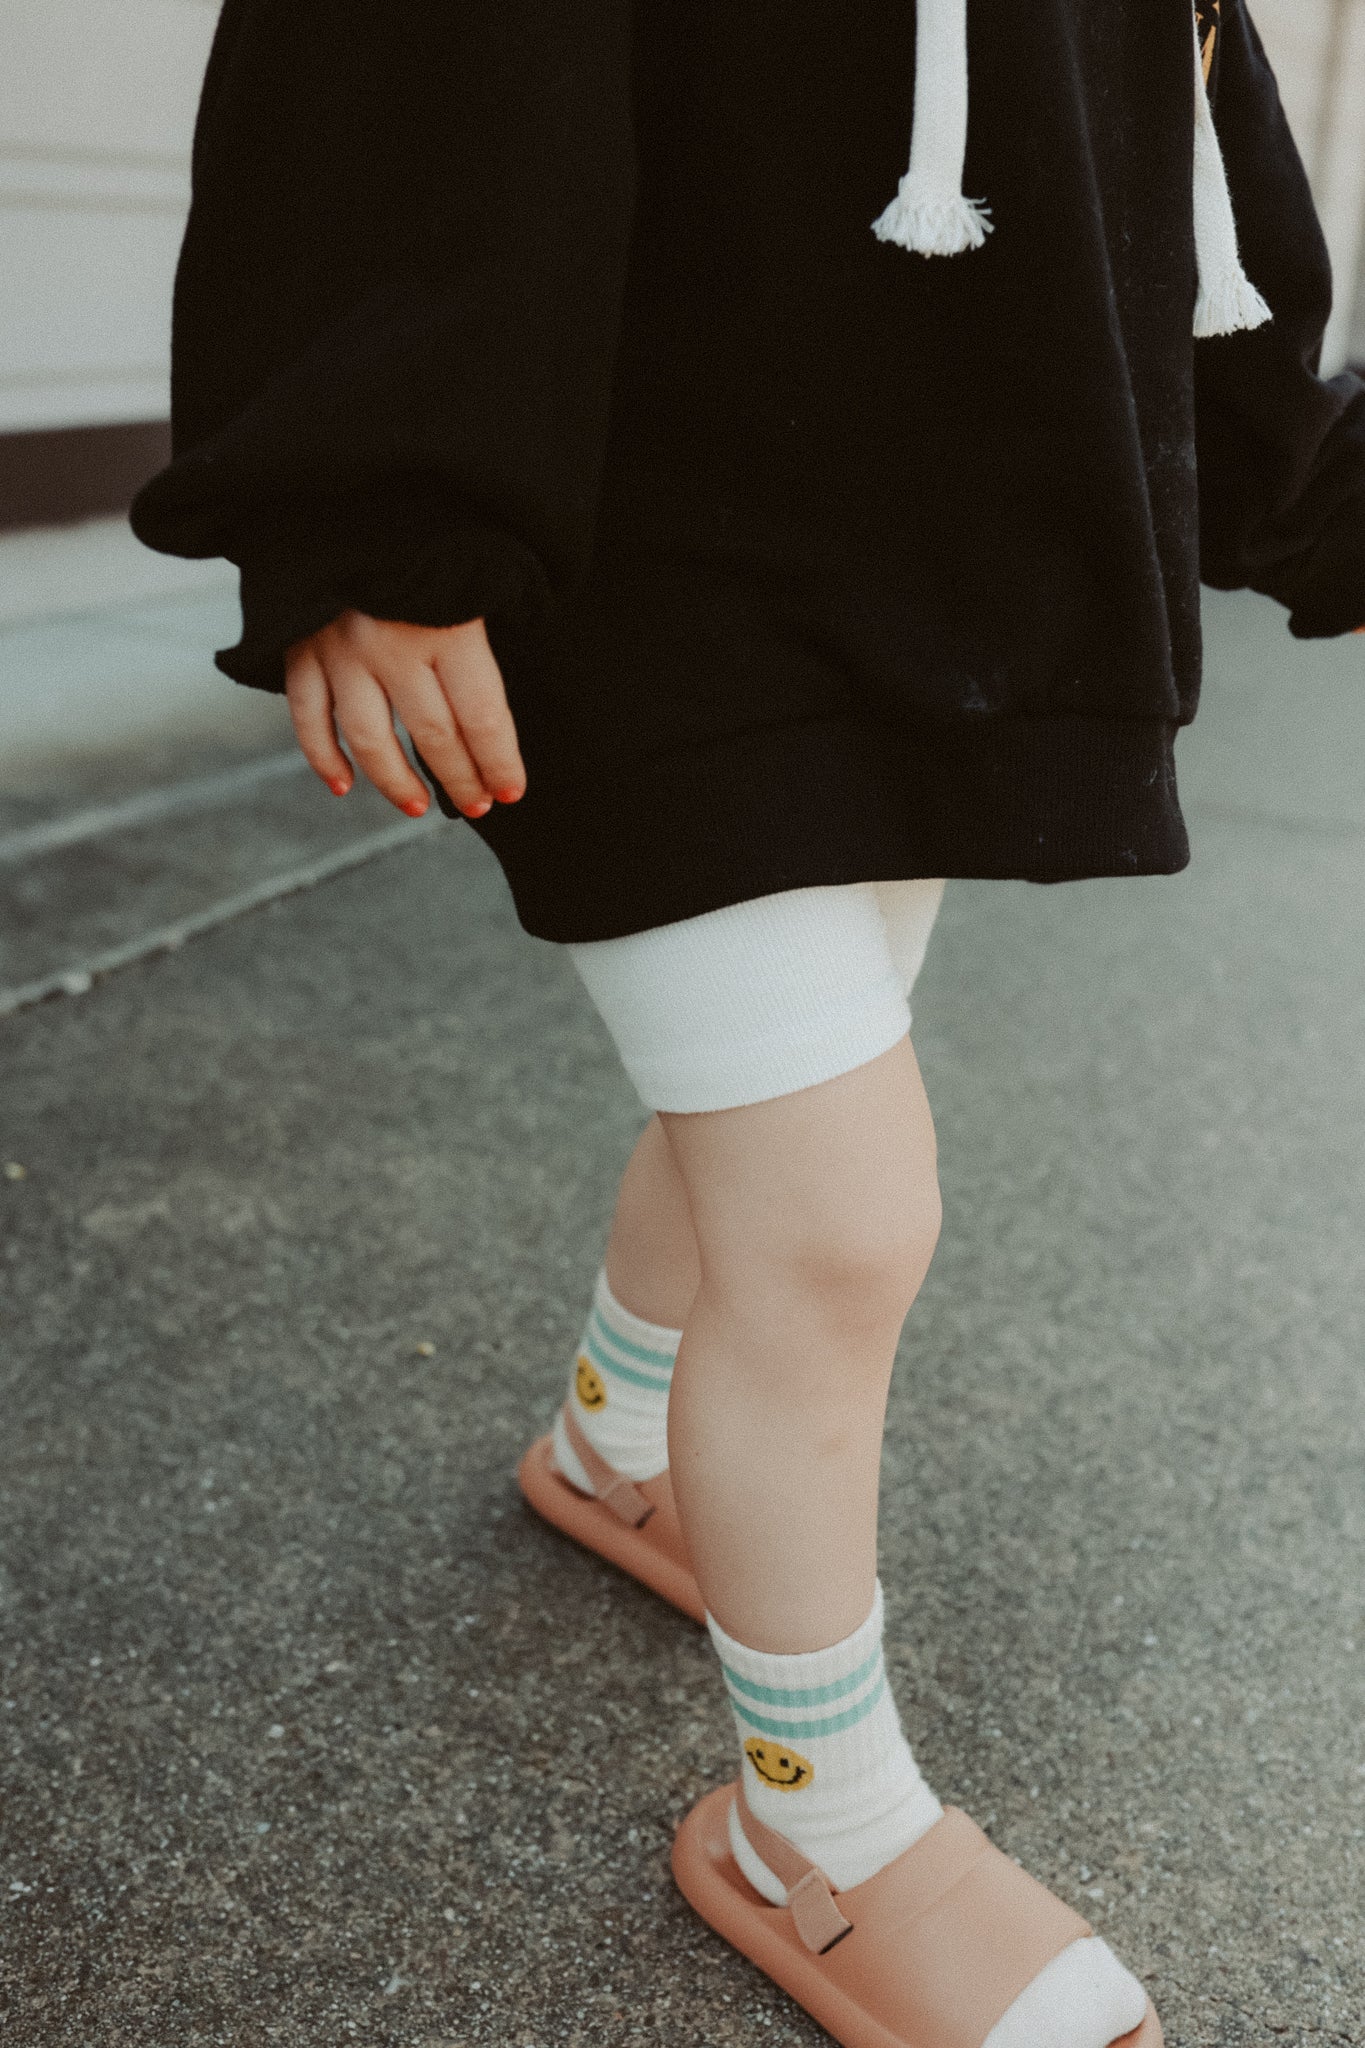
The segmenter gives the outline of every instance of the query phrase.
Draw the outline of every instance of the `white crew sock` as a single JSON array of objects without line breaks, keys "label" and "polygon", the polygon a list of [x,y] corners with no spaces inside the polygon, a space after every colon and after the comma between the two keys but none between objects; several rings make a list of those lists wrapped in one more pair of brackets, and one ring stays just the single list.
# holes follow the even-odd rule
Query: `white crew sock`
[{"label": "white crew sock", "polygon": [[[743,1752],[742,1773],[746,1800],[756,1817],[787,1837],[842,1890],[858,1884],[899,1855],[941,1818],[942,1806],[923,1781],[903,1732],[887,1682],[882,1649],[883,1601],[879,1583],[871,1615],[855,1633],[829,1649],[790,1656],[753,1651],[729,1638],[710,1616],[707,1622],[721,1662]],[[786,1890],[758,1859],[731,1819],[732,1848],[747,1879],[773,1904],[785,1904]]]},{"label": "white crew sock", "polygon": [[[786,1837],[842,1891],[866,1880],[909,1848],[941,1818],[943,1809],[920,1775],[888,1687],[883,1656],[883,1594],[878,1582],[872,1613],[856,1632],[831,1648],[792,1656],[752,1651],[728,1636],[710,1616],[707,1623],[720,1659],[741,1742],[744,1796],[755,1817]],[[1101,1940],[1084,1937],[1057,1956],[999,2019],[982,2048],[1105,2048],[1142,2022],[1147,1994]],[[731,1851],[748,1882],[772,1904],[785,1905],[787,1891],[749,1845],[732,1806],[729,1827]]]},{"label": "white crew sock", "polygon": [[[616,1470],[637,1483],[655,1477],[668,1467],[667,1409],[673,1366],[683,1332],[640,1319],[615,1299],[602,1266],[598,1273],[589,1314],[570,1374],[569,1400],[576,1419],[592,1446]],[[553,1434],[554,1464],[571,1484],[589,1494],[594,1490],[568,1438],[561,1415],[556,1416]]]}]

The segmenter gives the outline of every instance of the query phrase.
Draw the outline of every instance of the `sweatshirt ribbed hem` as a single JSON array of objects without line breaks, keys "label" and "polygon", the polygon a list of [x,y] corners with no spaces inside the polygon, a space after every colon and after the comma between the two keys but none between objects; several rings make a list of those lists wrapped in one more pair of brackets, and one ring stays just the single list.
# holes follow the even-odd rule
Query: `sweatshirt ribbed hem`
[{"label": "sweatshirt ribbed hem", "polygon": [[705,747],[623,764],[609,784],[556,781],[551,763],[530,762],[527,796],[473,824],[504,867],[523,928],[555,942],[605,940],[780,890],[844,882],[923,878],[1015,878],[1041,882],[1176,873],[1189,862],[1189,843],[1176,792],[1173,721],[1068,716],[929,723],[893,735],[870,719],[831,717],[731,734]]}]

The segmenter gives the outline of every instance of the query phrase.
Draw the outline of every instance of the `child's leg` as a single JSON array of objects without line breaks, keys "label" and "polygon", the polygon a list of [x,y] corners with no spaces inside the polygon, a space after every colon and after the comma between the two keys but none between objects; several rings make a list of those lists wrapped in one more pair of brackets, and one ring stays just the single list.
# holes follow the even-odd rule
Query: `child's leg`
[{"label": "child's leg", "polygon": [[878,1474],[886,1398],[899,1333],[935,1250],[940,1215],[934,1132],[915,1057],[908,1036],[886,1053],[823,1084],[741,1108],[661,1118],[692,1204],[701,1277],[675,1368],[669,1430],[673,1480],[700,1587],[721,1627],[754,1648],[787,1653],[821,1648],[852,1632],[869,1614],[875,1589]]},{"label": "child's leg", "polygon": [[[682,1325],[696,1291],[700,1270],[685,1188],[656,1116],[644,1128],[622,1178],[604,1261],[597,1274],[588,1316],[571,1366],[567,1405],[575,1426],[613,1470],[638,1483],[664,1473],[668,1465],[667,1422],[671,1377]],[[595,1491],[562,1411],[553,1428],[553,1461],[559,1472],[584,1494]]]},{"label": "child's leg", "polygon": [[681,1329],[698,1286],[700,1270],[687,1193],[657,1115],[645,1126],[623,1175],[605,1255],[605,1269],[612,1292],[627,1309],[655,1324]]},{"label": "child's leg", "polygon": [[[679,1347],[670,1407],[670,1464],[679,1514],[739,1722],[746,1796],[760,1820],[784,1832],[841,1887],[859,1883],[897,1856],[941,1817],[941,1808],[919,1775],[885,1684],[877,1587],[878,1476],[887,1392],[901,1326],[932,1259],[940,1222],[934,1131],[909,1036],[877,1057],[818,1085],[733,1110],[662,1117],[694,1214],[702,1278]],[[783,1887],[735,1841],[735,1852],[753,1883],[779,1904]]]},{"label": "child's leg", "polygon": [[[846,1890],[873,1877],[934,1828],[944,1811],[919,1774],[886,1684],[876,1557],[878,1475],[886,1396],[900,1328],[933,1256],[940,1220],[934,1132],[909,1037],[883,1054],[823,1083],[741,1108],[662,1117],[690,1201],[701,1275],[677,1357],[669,1421],[670,1465],[684,1536],[707,1605],[740,1740],[742,1789],[749,1811]],[[1100,1940],[1079,1938],[1047,1965],[993,2026],[985,2048],[1106,2048],[1141,2023],[1147,1995]],[[788,1897],[777,1874],[759,1858],[732,1808],[729,1846],[753,1887],[778,1906]]]}]

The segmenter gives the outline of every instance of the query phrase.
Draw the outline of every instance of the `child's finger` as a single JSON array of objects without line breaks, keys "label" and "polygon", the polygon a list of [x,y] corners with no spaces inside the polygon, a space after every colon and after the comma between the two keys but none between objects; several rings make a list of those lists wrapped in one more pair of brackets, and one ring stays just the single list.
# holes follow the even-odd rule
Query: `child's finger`
[{"label": "child's finger", "polygon": [[481,815],[491,808],[492,799],[460,735],[451,706],[431,665],[415,663],[398,674],[386,675],[385,682],[392,703],[418,753],[457,806],[465,815]]},{"label": "child's finger", "polygon": [[503,802],[517,800],[525,791],[527,778],[500,668],[485,639],[468,637],[437,651],[433,666],[453,711],[460,734],[486,789]]},{"label": "child's finger", "polygon": [[429,791],[406,758],[395,732],[390,699],[374,676],[344,656],[332,655],[328,669],[336,722],[357,764],[381,794],[409,816],[423,816],[429,805]]},{"label": "child's finger", "polygon": [[347,794],[353,783],[353,770],[336,738],[331,693],[323,668],[312,648],[306,645],[287,658],[286,698],[298,744],[310,766],[335,795]]}]

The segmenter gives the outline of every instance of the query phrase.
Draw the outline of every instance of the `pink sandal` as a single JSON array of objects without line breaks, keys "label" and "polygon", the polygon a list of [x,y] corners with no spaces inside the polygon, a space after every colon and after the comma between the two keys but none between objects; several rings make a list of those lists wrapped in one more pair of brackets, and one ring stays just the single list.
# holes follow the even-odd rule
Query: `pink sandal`
[{"label": "pink sandal", "polygon": [[621,1475],[595,1451],[567,1403],[561,1415],[568,1438],[594,1488],[594,1497],[586,1496],[561,1475],[553,1463],[553,1437],[545,1435],[530,1446],[518,1466],[517,1480],[528,1503],[552,1525],[637,1579],[700,1624],[705,1622],[704,1604],[689,1561],[667,1472],[638,1484]]},{"label": "pink sandal", "polygon": [[[704,1920],[790,1994],[845,2048],[980,2048],[996,2023],[1045,1966],[1074,1941],[1093,1933],[1087,1922],[1003,1853],[966,1814],[952,1807],[916,1844],[872,1878],[841,1893],[784,1837],[757,1820],[736,1784],[709,1793],[680,1825],[671,1860],[678,1887]],[[741,1873],[729,1848],[728,1819],[731,1803],[754,1851],[789,1891],[788,1905],[778,1908],[761,1899]],[[1143,2022],[1110,2048],[1163,2048],[1162,2029],[1150,2002]]]}]

